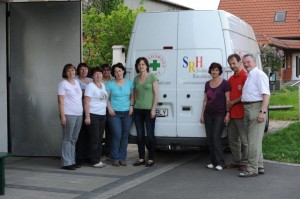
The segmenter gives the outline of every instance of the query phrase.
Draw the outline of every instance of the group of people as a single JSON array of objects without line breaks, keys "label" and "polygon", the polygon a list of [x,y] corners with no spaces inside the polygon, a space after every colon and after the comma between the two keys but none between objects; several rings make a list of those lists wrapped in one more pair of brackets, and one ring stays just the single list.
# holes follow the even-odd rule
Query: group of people
[{"label": "group of people", "polygon": [[[91,72],[92,79],[88,77],[90,72],[87,64],[81,63],[76,67],[71,64],[66,64],[63,69],[62,76],[63,80],[58,85],[58,99],[60,122],[63,129],[63,136],[61,161],[62,169],[75,170],[80,167],[85,163],[93,167],[101,168],[106,165],[101,161],[102,149],[102,140],[105,131],[105,151],[107,158],[111,160],[113,166],[127,166],[127,153],[128,137],[133,119],[136,127],[139,158],[132,166],[144,165],[148,167],[154,166],[155,138],[154,134],[156,106],[158,97],[158,80],[154,75],[149,72],[149,65],[148,61],[145,57],[141,57],[136,60],[135,68],[137,75],[133,81],[125,78],[126,73],[126,69],[122,63],[114,64],[111,68],[109,64],[104,64],[99,67],[94,67]],[[149,152],[147,162],[145,158],[145,149],[146,145]]]},{"label": "group of people", "polygon": [[[231,69],[234,73],[227,81],[221,78],[222,70],[222,66],[217,63],[212,63],[209,68],[212,79],[205,83],[204,97],[200,122],[205,125],[208,143],[210,151],[210,162],[206,167],[210,169],[214,169],[219,171],[225,168],[237,168],[240,170],[239,177],[254,177],[264,173],[263,157],[262,150],[262,142],[266,120],[266,115],[270,96],[269,81],[267,75],[257,67],[256,58],[251,54],[247,54],[242,57],[242,61],[238,54],[233,54],[228,57],[228,63]],[[231,150],[233,159],[233,163],[226,165],[224,160],[223,147],[221,138],[226,125],[228,128],[228,138],[229,146]]]},{"label": "group of people", "polygon": [[[64,65],[62,75],[63,79],[58,85],[58,98],[60,121],[63,128],[62,159],[62,169],[73,170],[80,167],[85,162],[94,167],[102,168],[106,165],[101,162],[102,146],[102,139],[105,130],[106,146],[106,155],[112,162],[112,166],[126,166],[128,138],[132,122],[134,121],[137,134],[137,141],[139,158],[132,166],[139,166],[143,165],[150,167],[154,165],[155,147],[156,143],[154,134],[156,114],[156,107],[158,100],[158,79],[149,72],[149,62],[144,56],[136,59],[135,68],[137,75],[133,81],[125,78],[126,69],[120,62],[111,67],[107,64],[92,69],[92,78],[88,78],[89,68],[85,63],[80,63],[77,68],[78,77],[76,75],[76,67],[71,64]],[[210,162],[206,167],[210,169],[221,170],[228,168],[238,168],[241,172],[239,177],[253,177],[264,173],[262,146],[267,110],[270,96],[269,81],[267,75],[257,67],[255,57],[251,54],[244,55],[242,59],[238,54],[233,54],[228,57],[228,63],[234,74],[226,81],[221,76],[223,71],[221,64],[213,62],[210,66],[208,71],[212,78],[206,82],[200,122],[205,125],[207,139],[210,151]],[[226,165],[223,152],[222,135],[225,127],[228,127],[228,139],[233,159],[232,164]],[[146,162],[145,148],[149,149]]]}]

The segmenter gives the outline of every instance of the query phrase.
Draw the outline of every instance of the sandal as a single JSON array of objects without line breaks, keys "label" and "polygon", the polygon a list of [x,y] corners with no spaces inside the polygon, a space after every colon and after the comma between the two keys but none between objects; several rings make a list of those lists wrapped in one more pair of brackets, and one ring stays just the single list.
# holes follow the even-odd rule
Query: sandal
[{"label": "sandal", "polygon": [[152,167],[154,165],[154,161],[150,162],[151,161],[148,161],[145,166],[148,167]]},{"label": "sandal", "polygon": [[136,161],[133,165],[134,166],[138,166],[146,164],[145,163],[145,161],[138,161],[140,160]]}]

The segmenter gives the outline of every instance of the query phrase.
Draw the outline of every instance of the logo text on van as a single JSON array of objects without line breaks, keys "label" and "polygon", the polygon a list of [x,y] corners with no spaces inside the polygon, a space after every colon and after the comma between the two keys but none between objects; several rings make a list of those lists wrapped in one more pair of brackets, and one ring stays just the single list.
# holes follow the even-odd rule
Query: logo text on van
[{"label": "logo text on van", "polygon": [[184,56],[183,59],[183,68],[187,68],[189,73],[192,73],[197,71],[201,68],[203,67],[203,57],[201,56],[196,56],[196,59],[194,60],[190,60],[189,62],[189,58],[188,56]]},{"label": "logo text on van", "polygon": [[161,76],[166,70],[167,64],[167,62],[164,56],[160,54],[156,53],[152,53],[147,56],[147,58],[149,62],[150,68],[152,73],[157,77]]}]

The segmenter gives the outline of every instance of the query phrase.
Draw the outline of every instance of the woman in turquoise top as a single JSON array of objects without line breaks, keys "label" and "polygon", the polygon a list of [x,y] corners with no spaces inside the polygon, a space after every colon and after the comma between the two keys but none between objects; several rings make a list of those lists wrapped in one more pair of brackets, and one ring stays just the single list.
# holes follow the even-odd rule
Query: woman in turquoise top
[{"label": "woman in turquoise top", "polygon": [[106,88],[109,96],[108,105],[107,103],[109,113],[108,120],[112,135],[111,151],[112,165],[115,166],[127,166],[126,158],[127,156],[127,152],[128,138],[131,125],[132,121],[133,105],[134,101],[134,86],[132,81],[124,78],[126,74],[126,70],[122,63],[118,63],[112,66],[111,74],[115,78],[107,83]]},{"label": "woman in turquoise top", "polygon": [[[134,78],[135,92],[134,119],[137,133],[137,140],[139,156],[139,160],[132,165],[136,166],[145,165],[146,167],[150,167],[154,165],[154,154],[156,145],[155,140],[155,133],[154,135],[156,112],[156,107],[158,99],[158,79],[154,75],[149,72],[149,62],[145,57],[141,57],[136,60],[135,66],[136,72],[139,74]],[[148,160],[146,164],[145,157],[145,146],[147,143],[148,155]],[[145,138],[145,129],[146,128],[147,135]]]}]

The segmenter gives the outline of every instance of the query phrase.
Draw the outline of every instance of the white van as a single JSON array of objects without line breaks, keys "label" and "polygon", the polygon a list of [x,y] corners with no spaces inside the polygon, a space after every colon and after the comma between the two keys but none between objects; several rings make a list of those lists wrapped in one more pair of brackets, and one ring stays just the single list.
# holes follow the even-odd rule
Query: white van
[{"label": "white van", "polygon": [[[227,12],[219,10],[212,11],[179,11],[148,13],[143,13],[137,16],[132,33],[126,61],[126,67],[132,80],[136,74],[134,67],[137,57],[145,57],[149,60],[150,66],[150,71],[156,75],[159,80],[159,95],[155,133],[157,143],[157,147],[161,147],[171,149],[180,149],[183,147],[197,147],[206,146],[206,137],[205,126],[199,123],[203,99],[205,82],[212,78],[207,70],[212,62],[218,62],[224,67],[222,77],[227,79],[233,74],[227,62],[227,58],[230,54],[237,53],[242,56],[247,53],[251,53],[256,56],[258,65],[261,69],[260,52],[252,27],[239,18]],[[135,128],[133,127],[130,134],[131,134],[129,142],[133,142],[136,135]],[[225,139],[227,135],[224,130],[223,136]]]}]

